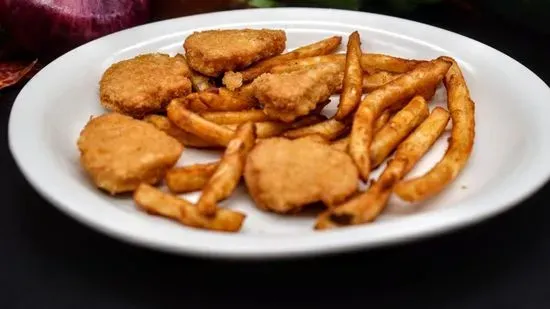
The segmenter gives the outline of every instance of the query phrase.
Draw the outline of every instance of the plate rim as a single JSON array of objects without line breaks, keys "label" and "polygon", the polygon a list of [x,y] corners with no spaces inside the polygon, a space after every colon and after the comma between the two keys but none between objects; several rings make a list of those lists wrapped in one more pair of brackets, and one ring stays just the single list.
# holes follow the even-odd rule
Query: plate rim
[{"label": "plate rim", "polygon": [[[181,244],[177,245],[155,241],[142,235],[136,235],[122,228],[110,225],[85,216],[59,198],[54,196],[47,190],[42,176],[38,175],[31,170],[21,154],[22,146],[15,138],[16,117],[20,99],[32,85],[48,67],[53,67],[71,54],[95,44],[99,41],[107,41],[118,35],[149,27],[154,24],[170,23],[193,18],[202,18],[223,15],[239,14],[252,11],[261,12],[270,11],[264,14],[281,14],[276,19],[285,20],[285,11],[317,11],[340,12],[337,14],[364,14],[383,19],[394,20],[404,23],[412,23],[433,31],[443,32],[489,49],[503,56],[520,67],[548,89],[548,85],[537,75],[521,63],[504,53],[486,44],[460,34],[441,28],[419,22],[391,16],[367,12],[341,10],[337,9],[307,8],[272,8],[270,9],[251,9],[226,11],[194,15],[153,22],[124,30],[94,40],[64,54],[48,65],[25,85],[16,98],[11,109],[8,126],[8,142],[10,151],[19,169],[25,178],[34,189],[53,206],[86,226],[90,227],[99,232],[122,241],[166,252],[207,257],[237,258],[241,259],[254,258],[285,258],[334,253],[392,245],[396,243],[422,239],[473,225],[504,212],[516,206],[542,188],[550,178],[550,164],[545,167],[545,176],[540,179],[529,189],[525,190],[523,194],[501,205],[493,207],[485,212],[463,217],[459,221],[455,218],[444,223],[435,224],[431,223],[428,228],[417,228],[405,235],[381,237],[377,240],[368,240],[354,239],[343,242],[334,242],[329,246],[320,241],[320,244],[301,248],[292,247],[279,250],[245,247],[241,245],[240,250],[226,249],[214,249],[195,245],[182,247]],[[341,238],[347,234],[358,234],[360,226],[331,232],[332,238]],[[225,241],[233,237],[230,235],[220,234],[208,232],[201,232],[211,236],[203,238],[218,238]]]}]

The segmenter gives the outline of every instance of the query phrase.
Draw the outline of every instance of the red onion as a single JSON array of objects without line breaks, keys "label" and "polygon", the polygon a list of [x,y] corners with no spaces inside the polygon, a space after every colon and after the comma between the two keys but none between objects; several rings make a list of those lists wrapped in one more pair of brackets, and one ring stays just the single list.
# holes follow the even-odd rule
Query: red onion
[{"label": "red onion", "polygon": [[0,0],[0,23],[20,46],[32,52],[43,59],[50,59],[58,56],[82,44],[107,34],[144,23],[149,20],[149,0]]}]

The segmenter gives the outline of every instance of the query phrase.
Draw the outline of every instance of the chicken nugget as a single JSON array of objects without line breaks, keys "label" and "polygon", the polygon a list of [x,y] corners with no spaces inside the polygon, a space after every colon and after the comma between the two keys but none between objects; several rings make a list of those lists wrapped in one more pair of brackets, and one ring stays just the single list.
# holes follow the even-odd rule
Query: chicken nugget
[{"label": "chicken nugget", "polygon": [[184,43],[184,47],[189,65],[194,70],[211,77],[217,77],[222,73],[229,71],[234,71],[243,69],[260,60],[277,55],[282,53],[286,47],[286,36],[285,32],[281,30],[253,29],[244,29],[240,30],[210,30],[194,33],[187,38]]},{"label": "chicken nugget", "polygon": [[356,191],[359,184],[359,173],[352,160],[346,153],[334,149],[329,145],[306,139],[289,140],[282,138],[271,138],[258,143],[254,149],[250,152],[246,162],[244,176],[249,192],[259,208],[279,213],[293,213],[298,211],[306,205],[321,201],[328,206],[334,205],[342,202]]},{"label": "chicken nugget", "polygon": [[168,169],[175,165],[183,150],[183,146],[175,139],[146,122],[134,119],[128,116],[117,113],[109,113],[90,120],[81,132],[77,144],[80,154],[80,162],[97,187],[113,194],[134,191],[140,183],[155,184],[161,180]]},{"label": "chicken nugget", "polygon": [[184,96],[191,92],[192,87],[189,77],[191,73],[184,58],[180,55],[173,57],[163,54],[145,54],[113,64],[104,73],[100,82],[100,96],[101,104],[108,110],[128,115],[137,118],[141,118],[148,114],[162,111],[172,99]]},{"label": "chicken nugget", "polygon": [[272,118],[280,120],[284,122],[291,122],[301,116],[306,115],[315,109],[318,104],[327,100],[335,92],[342,82],[341,69],[339,65],[331,63],[321,63],[304,68],[304,69],[291,72],[278,74],[266,73],[257,78],[252,84],[255,96],[264,107],[265,113]]}]

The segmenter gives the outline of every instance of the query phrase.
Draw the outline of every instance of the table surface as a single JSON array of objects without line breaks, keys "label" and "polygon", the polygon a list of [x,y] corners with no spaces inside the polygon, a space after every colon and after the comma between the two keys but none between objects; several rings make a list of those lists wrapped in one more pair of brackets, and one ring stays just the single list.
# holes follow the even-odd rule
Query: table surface
[{"label": "table surface", "polygon": [[[550,308],[550,230],[549,185],[514,209],[475,226],[426,240],[377,250],[320,258],[278,262],[227,262],[202,260],[160,253],[119,242],[83,226],[58,211],[42,199],[26,182],[15,165],[7,146],[7,126],[10,110],[19,88],[0,91],[0,168],[2,172],[0,228],[0,308],[168,308],[175,307],[233,305],[240,307],[272,307],[313,305],[323,307],[357,304],[377,308],[403,308],[411,306],[426,308]],[[421,13],[404,16],[464,34],[494,47],[522,62],[546,81],[550,83],[549,37],[531,32],[493,17],[473,16],[465,19],[464,15],[444,8],[434,7]]]}]

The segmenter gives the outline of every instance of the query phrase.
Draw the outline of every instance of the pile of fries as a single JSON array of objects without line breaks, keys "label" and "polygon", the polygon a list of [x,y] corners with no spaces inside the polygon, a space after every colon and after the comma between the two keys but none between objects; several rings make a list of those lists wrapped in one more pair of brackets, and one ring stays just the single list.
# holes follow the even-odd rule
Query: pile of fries
[{"label": "pile of fries", "polygon": [[[147,212],[176,220],[187,226],[216,231],[235,232],[240,231],[247,215],[217,205],[229,197],[240,183],[248,154],[263,140],[278,137],[294,140],[304,138],[326,144],[349,155],[356,166],[362,181],[368,183],[368,188],[358,191],[340,205],[330,205],[318,216],[314,229],[321,230],[372,222],[382,213],[392,192],[407,202],[420,202],[437,195],[455,180],[468,161],[473,148],[475,131],[474,105],[460,67],[454,59],[444,56],[430,60],[409,60],[386,55],[369,53],[362,50],[359,32],[353,32],[349,37],[345,54],[335,54],[342,41],[341,37],[332,37],[259,62],[243,70],[224,75],[223,83],[228,87],[216,87],[212,79],[194,72],[191,79],[194,92],[184,97],[172,100],[166,109],[166,114],[151,114],[142,119],[176,139],[186,147],[202,149],[220,149],[224,154],[218,162],[175,167],[167,171],[164,179],[170,193],[166,193],[144,182],[132,194],[137,206]],[[332,117],[324,116],[322,112],[328,101],[321,104],[313,111],[289,123],[271,119],[248,94],[253,91],[252,82],[264,73],[292,72],[319,63],[335,63],[343,68],[343,83],[334,95],[339,95],[338,110]],[[450,118],[452,125],[448,148],[442,159],[426,174],[412,179],[403,179],[440,137],[448,125]],[[447,91],[447,109],[436,107],[430,111],[429,103],[442,81]],[[200,200],[194,204],[177,195],[201,190]],[[375,180],[370,179],[373,170],[383,166],[381,176]]]}]

